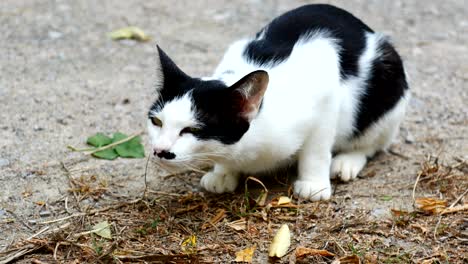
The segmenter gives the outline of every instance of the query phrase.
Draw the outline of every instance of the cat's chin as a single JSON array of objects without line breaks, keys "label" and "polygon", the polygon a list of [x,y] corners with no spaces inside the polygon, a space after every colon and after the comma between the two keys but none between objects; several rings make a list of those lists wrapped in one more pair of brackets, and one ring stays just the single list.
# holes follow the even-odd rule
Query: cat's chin
[{"label": "cat's chin", "polygon": [[157,158],[153,158],[154,163],[159,167],[164,170],[172,174],[180,173],[188,171],[201,171],[207,167],[210,167],[214,164],[189,159],[177,160],[179,159],[169,160],[161,159]]}]

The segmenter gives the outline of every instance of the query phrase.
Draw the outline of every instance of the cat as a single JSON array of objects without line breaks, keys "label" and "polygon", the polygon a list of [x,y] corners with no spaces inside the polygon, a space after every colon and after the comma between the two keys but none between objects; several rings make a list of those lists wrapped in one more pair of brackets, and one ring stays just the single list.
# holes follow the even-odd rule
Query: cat
[{"label": "cat", "polygon": [[323,4],[311,4],[289,11],[271,21],[253,37],[234,42],[229,48],[211,77],[193,78],[182,71],[159,46],[157,98],[150,108],[148,122],[148,130],[156,161],[165,168],[192,167],[196,164],[214,162],[214,168],[201,178],[200,185],[208,191],[219,193],[235,191],[241,174],[271,171],[297,161],[298,178],[294,184],[295,196],[313,201],[330,199],[332,192],[330,178],[338,177],[345,182],[356,178],[367,162],[376,152],[386,149],[397,135],[410,94],[405,71],[401,58],[387,37],[375,32],[353,15],[337,7]]}]

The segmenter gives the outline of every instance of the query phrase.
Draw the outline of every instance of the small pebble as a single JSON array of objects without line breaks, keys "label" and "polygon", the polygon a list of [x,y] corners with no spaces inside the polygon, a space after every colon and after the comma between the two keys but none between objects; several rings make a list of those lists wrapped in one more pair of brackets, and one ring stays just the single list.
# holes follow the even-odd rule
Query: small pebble
[{"label": "small pebble", "polygon": [[44,129],[44,128],[39,126],[35,126],[34,125],[33,130],[37,132],[38,131],[43,131]]},{"label": "small pebble", "polygon": [[62,37],[64,35],[60,32],[56,31],[49,31],[48,33],[48,37],[51,39],[58,39]]},{"label": "small pebble", "polygon": [[39,215],[42,217],[47,217],[51,215],[51,212],[49,211],[43,211],[39,212]]},{"label": "small pebble", "polygon": [[2,167],[10,165],[10,161],[9,160],[4,158],[0,158],[0,167]]},{"label": "small pebble", "polygon": [[405,137],[404,138],[406,144],[411,144],[415,142],[414,136],[408,131]]},{"label": "small pebble", "polygon": [[389,210],[384,208],[376,208],[371,211],[371,216],[375,217],[373,218],[381,219],[389,216]]}]

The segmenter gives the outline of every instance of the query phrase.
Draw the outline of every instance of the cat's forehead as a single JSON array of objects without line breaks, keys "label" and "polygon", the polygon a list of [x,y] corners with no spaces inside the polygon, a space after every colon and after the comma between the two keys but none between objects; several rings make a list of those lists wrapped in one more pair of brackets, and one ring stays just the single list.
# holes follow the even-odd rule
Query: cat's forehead
[{"label": "cat's forehead", "polygon": [[170,101],[165,103],[161,110],[159,111],[158,116],[165,121],[168,122],[168,121],[176,123],[195,122],[195,117],[193,103],[190,93],[188,93],[180,97],[177,97]]}]

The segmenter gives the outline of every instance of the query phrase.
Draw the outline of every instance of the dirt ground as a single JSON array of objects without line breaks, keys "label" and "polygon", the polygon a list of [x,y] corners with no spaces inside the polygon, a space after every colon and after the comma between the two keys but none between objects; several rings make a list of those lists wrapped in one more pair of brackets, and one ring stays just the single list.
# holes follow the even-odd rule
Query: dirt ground
[{"label": "dirt ground", "polygon": [[[142,197],[146,159],[119,159],[112,161],[97,160],[68,150],[66,145],[83,146],[87,137],[97,132],[111,133],[119,130],[129,134],[145,131],[146,113],[151,102],[155,75],[155,44],[159,44],[187,73],[197,76],[209,76],[229,43],[238,38],[253,34],[269,20],[287,10],[312,1],[237,1],[215,0],[187,1],[89,1],[26,1],[4,0],[0,2],[0,29],[3,39],[0,43],[0,180],[0,240],[0,251],[7,252],[44,228],[38,223],[60,218],[91,208],[97,209]],[[439,185],[421,184],[414,193],[419,197],[434,197],[453,203],[459,196],[461,205],[467,200],[462,195],[468,186],[466,163],[468,156],[468,8],[465,0],[435,1],[326,1],[349,10],[377,31],[390,35],[405,61],[413,96],[399,136],[389,153],[383,153],[370,162],[358,180],[347,184],[335,183],[335,194],[330,202],[310,203],[294,200],[295,204],[305,203],[301,210],[314,207],[315,216],[308,220],[310,224],[329,224],[342,223],[343,219],[334,219],[326,212],[344,212],[336,216],[364,215],[366,220],[384,223],[394,220],[391,209],[401,212],[414,212],[412,190],[422,164],[430,155],[432,159],[428,164],[439,164],[457,175],[447,191]],[[408,253],[411,257],[401,259],[402,263],[435,259],[449,263],[467,263],[468,216],[464,211],[439,218],[438,224],[455,228],[457,235],[439,234],[432,224],[419,243],[403,238],[398,245],[393,232],[387,237],[400,252]],[[147,178],[153,197],[163,193],[171,193],[179,198],[164,205],[184,206],[180,196],[207,204],[207,215],[214,214],[214,200],[229,202],[243,199],[244,191],[240,190],[232,195],[215,196],[202,193],[198,185],[199,173],[163,178],[151,164]],[[244,238],[228,247],[211,252],[206,238],[197,242],[211,258],[203,261],[227,263],[235,259],[235,252],[252,244],[258,244],[253,263],[266,263],[268,244],[280,223],[279,218],[265,225],[256,226],[262,236]],[[306,245],[331,249],[319,241],[320,229],[294,222],[288,222],[293,231],[294,245]],[[142,43],[131,40],[113,41],[106,35],[111,31],[129,25],[139,26],[153,38],[150,42]],[[51,260],[53,251],[44,250],[24,256],[22,262]],[[73,190],[80,182],[94,185],[94,193],[77,197]],[[172,250],[160,252],[172,255],[183,240],[170,240]],[[348,247],[334,252],[337,256],[356,253]],[[45,239],[53,233],[50,229],[31,239]],[[157,259],[153,261],[173,261],[183,263],[194,259]],[[58,252],[59,262],[72,261],[64,253]],[[134,208],[127,204],[124,211],[131,215]],[[443,248],[461,248],[454,253]],[[279,262],[291,261],[289,255]],[[329,262],[334,258],[319,260]],[[228,220],[236,220],[232,214]]]}]

